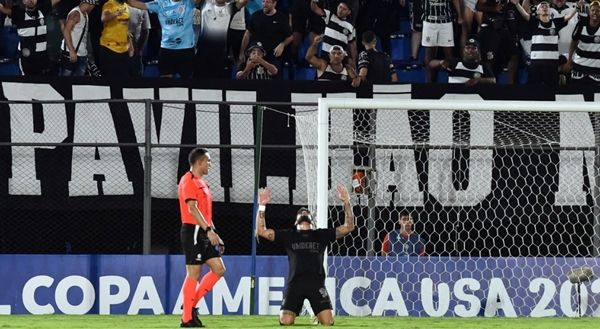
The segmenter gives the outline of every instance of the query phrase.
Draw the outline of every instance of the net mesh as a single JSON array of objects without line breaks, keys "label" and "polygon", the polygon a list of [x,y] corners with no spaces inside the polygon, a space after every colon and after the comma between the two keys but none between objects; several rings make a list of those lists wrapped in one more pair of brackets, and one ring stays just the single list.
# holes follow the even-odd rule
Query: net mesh
[{"label": "net mesh", "polygon": [[[598,166],[597,143],[599,117],[597,113],[549,112],[438,111],[330,109],[328,146],[317,144],[317,110],[296,115],[296,123],[306,165],[309,208],[315,212],[317,199],[317,147],[329,147],[328,215],[330,227],[343,224],[343,210],[332,191],[339,183],[352,190],[356,228],[352,234],[334,243],[329,251],[330,258],[328,262],[328,276],[334,278],[338,297],[336,312],[340,314],[365,315],[465,316],[504,314],[510,316],[532,316],[598,314],[600,281],[580,285],[582,301],[577,298],[576,288],[567,275],[568,271],[582,267],[597,272],[599,248]],[[409,225],[402,221],[404,212],[410,215]]]}]

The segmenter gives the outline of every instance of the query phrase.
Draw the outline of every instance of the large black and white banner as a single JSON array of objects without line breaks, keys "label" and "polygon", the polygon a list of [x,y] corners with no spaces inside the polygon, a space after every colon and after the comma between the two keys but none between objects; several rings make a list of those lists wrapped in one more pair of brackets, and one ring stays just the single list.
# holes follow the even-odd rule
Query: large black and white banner
[{"label": "large black and white banner", "polygon": [[[524,86],[484,86],[473,88],[451,85],[415,85],[363,86],[356,90],[343,83],[216,81],[193,82],[140,80],[118,81],[65,79],[32,81],[14,78],[0,82],[0,133],[0,252],[139,252],[141,245],[141,220],[144,166],[145,106],[144,102],[53,102],[49,101],[132,100],[150,99],[155,101],[152,106],[151,133],[154,148],[152,153],[153,240],[172,251],[177,250],[178,209],[175,201],[178,177],[187,169],[186,156],[189,150],[176,145],[236,145],[240,147],[212,149],[214,164],[208,179],[214,194],[218,226],[236,225],[228,234],[232,253],[249,254],[251,235],[250,212],[253,195],[255,111],[252,105],[201,104],[207,102],[316,103],[318,97],[433,99],[466,99],[594,102],[600,95],[600,88],[554,90]],[[544,255],[568,254],[584,256],[590,254],[593,220],[593,191],[596,186],[595,147],[597,138],[595,116],[587,113],[556,114],[538,122],[534,116],[527,124],[557,134],[549,144],[572,148],[568,150],[505,148],[449,154],[458,161],[453,170],[469,173],[464,168],[487,174],[453,175],[450,185],[439,172],[448,169],[428,166],[429,150],[414,151],[414,166],[406,166],[400,182],[382,182],[381,186],[395,185],[411,197],[395,192],[375,200],[383,213],[388,204],[417,210],[420,228],[431,243],[429,253],[463,254]],[[294,121],[286,115],[317,108],[313,105],[294,106],[276,104],[268,106],[278,111],[265,111],[263,144],[279,146],[263,150],[260,182],[275,189],[274,207],[287,219],[296,206],[307,204],[305,171]],[[429,143],[451,144],[458,121],[452,116],[435,118],[412,112],[406,126],[397,127],[398,132],[409,131],[413,143],[425,138]],[[493,117],[470,118],[469,140],[473,145],[490,146],[501,144],[507,128],[495,125]],[[519,222],[526,236],[511,232],[504,221]],[[92,147],[97,143],[130,143],[125,146]],[[381,170],[390,170],[390,164],[381,162]],[[106,232],[110,229],[110,239],[119,242],[107,242]],[[486,247],[506,244],[506,249]],[[12,147],[9,143],[31,143]],[[383,222],[382,232],[391,224]],[[565,232],[567,224],[576,226]],[[529,230],[546,233],[533,235]],[[288,223],[274,223],[282,228]],[[69,146],[72,142],[84,146]]]}]

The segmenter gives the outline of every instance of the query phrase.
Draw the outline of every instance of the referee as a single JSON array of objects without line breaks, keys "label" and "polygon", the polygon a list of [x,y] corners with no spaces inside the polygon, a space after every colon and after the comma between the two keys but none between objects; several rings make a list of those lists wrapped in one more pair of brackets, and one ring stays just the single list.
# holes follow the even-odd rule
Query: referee
[{"label": "referee", "polygon": [[343,203],[345,218],[344,224],[335,228],[321,229],[312,229],[314,222],[310,211],[304,207],[298,211],[295,222],[296,230],[277,230],[267,229],[265,223],[265,209],[271,198],[271,191],[267,188],[259,190],[259,210],[257,216],[257,235],[271,241],[277,241],[283,244],[288,256],[289,270],[288,281],[280,313],[279,321],[281,325],[293,325],[302,308],[304,300],[308,299],[320,325],[334,325],[331,300],[325,286],[325,273],[323,265],[324,251],[330,243],[347,235],[354,230],[354,217],[347,189],[343,186],[337,186],[338,197]]},{"label": "referee", "polygon": [[[195,148],[187,155],[191,170],[184,174],[180,180],[178,188],[178,195],[180,207],[182,224],[181,229],[181,240],[186,262],[186,277],[183,284],[183,312],[180,327],[203,327],[202,322],[198,318],[195,306],[204,295],[211,290],[218,280],[224,275],[225,269],[221,256],[224,250],[223,242],[215,231],[212,219],[212,195],[209,187],[202,177],[208,174],[211,164],[211,157],[206,148]],[[201,273],[201,266],[205,262],[211,270],[205,274],[198,285],[198,279]]]}]

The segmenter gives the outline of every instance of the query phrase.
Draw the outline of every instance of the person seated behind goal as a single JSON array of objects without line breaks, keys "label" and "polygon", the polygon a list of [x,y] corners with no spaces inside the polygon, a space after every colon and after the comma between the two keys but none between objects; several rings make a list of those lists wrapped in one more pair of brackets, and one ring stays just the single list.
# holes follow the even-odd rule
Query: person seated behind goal
[{"label": "person seated behind goal", "polygon": [[418,234],[413,231],[413,227],[414,223],[410,213],[406,210],[400,211],[398,223],[400,228],[390,232],[386,235],[383,241],[381,254],[384,256],[421,256],[425,255],[425,242]]},{"label": "person seated behind goal", "polygon": [[277,241],[281,243],[288,254],[289,266],[289,275],[279,319],[280,325],[293,325],[296,317],[300,314],[305,299],[309,300],[312,309],[316,315],[321,325],[334,325],[332,302],[325,287],[325,271],[323,265],[325,250],[331,242],[344,237],[354,230],[354,217],[349,194],[345,186],[337,186],[338,199],[343,203],[345,218],[344,224],[333,228],[312,229],[314,225],[313,217],[308,209],[302,207],[297,213],[295,221],[296,230],[274,230],[266,228],[265,219],[265,209],[271,198],[271,191],[267,188],[259,190],[259,209],[256,219],[256,235],[271,241]]},{"label": "person seated behind goal", "polygon": [[454,59],[432,60],[429,64],[431,69],[443,69],[448,71],[448,83],[463,83],[468,86],[471,86],[482,83],[496,83],[496,80],[492,70],[488,63],[482,64],[479,45],[475,39],[471,38],[466,41],[462,54],[462,60],[460,61]]}]

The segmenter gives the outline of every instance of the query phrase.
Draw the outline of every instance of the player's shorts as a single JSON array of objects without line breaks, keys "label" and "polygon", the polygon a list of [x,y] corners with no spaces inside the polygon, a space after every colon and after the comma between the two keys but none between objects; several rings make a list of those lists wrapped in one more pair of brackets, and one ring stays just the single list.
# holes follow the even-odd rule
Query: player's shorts
[{"label": "player's shorts", "polygon": [[209,259],[217,257],[220,257],[218,247],[212,246],[205,233],[199,226],[190,224],[182,224],[180,233],[183,252],[184,252],[186,265],[200,265],[205,263]]},{"label": "player's shorts", "polygon": [[454,47],[454,41],[453,26],[451,22],[447,23],[432,23],[424,21],[423,24],[422,41],[422,46],[427,47]]},{"label": "player's shorts", "polygon": [[422,1],[424,0],[412,0],[409,4],[409,9],[411,20],[411,29],[416,32],[422,32],[423,28],[423,12]]},{"label": "player's shorts", "polygon": [[463,4],[464,7],[469,8],[472,12],[476,12],[476,8],[477,0],[461,0]]},{"label": "player's shorts", "polygon": [[188,78],[192,76],[194,64],[194,48],[182,49],[170,49],[160,48],[158,65],[159,69],[159,73],[161,76],[166,75],[172,75],[179,74],[183,78]]},{"label": "player's shorts", "polygon": [[300,314],[305,299],[309,300],[312,309],[315,315],[324,310],[333,309],[329,295],[322,280],[310,279],[298,280],[289,284],[286,289],[284,294],[284,298],[282,303],[281,310],[286,310],[291,311],[298,315]]}]

